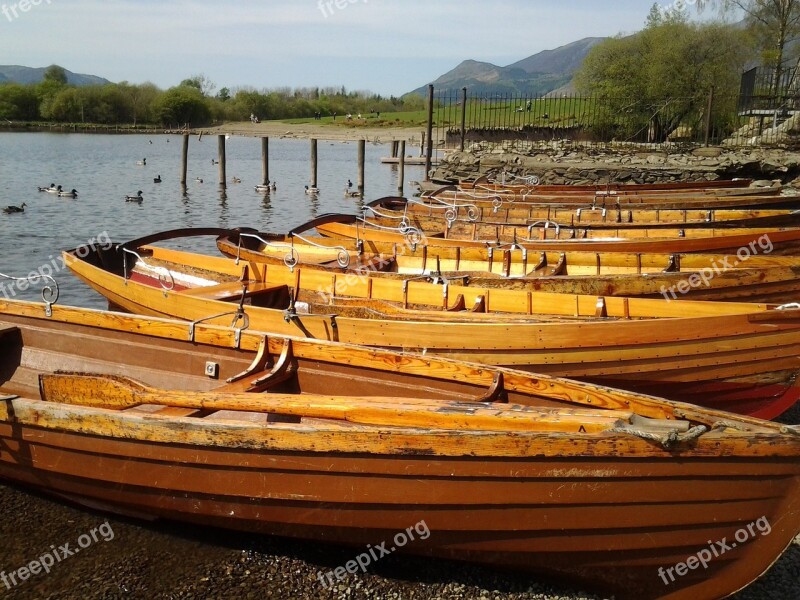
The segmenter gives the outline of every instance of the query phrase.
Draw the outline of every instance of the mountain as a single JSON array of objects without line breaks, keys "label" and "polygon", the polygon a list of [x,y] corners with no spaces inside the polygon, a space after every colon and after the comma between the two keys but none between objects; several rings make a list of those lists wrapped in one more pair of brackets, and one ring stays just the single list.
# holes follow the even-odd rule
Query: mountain
[{"label": "mountain", "polygon": [[[432,82],[437,92],[456,94],[465,86],[473,94],[506,94],[536,96],[543,95],[570,84],[575,71],[582,63],[591,48],[606,38],[593,37],[580,40],[555,49],[542,51],[505,67],[473,60],[465,60],[455,68]],[[411,92],[425,96],[427,92],[427,84]]]},{"label": "mountain", "polygon": [[[0,82],[5,82],[9,81],[23,84],[38,83],[42,81],[44,74],[49,67],[34,68],[15,65],[0,65]],[[91,85],[101,85],[111,83],[107,79],[92,75],[79,74],[73,73],[65,69],[67,77],[67,82],[72,85],[80,86]]]}]

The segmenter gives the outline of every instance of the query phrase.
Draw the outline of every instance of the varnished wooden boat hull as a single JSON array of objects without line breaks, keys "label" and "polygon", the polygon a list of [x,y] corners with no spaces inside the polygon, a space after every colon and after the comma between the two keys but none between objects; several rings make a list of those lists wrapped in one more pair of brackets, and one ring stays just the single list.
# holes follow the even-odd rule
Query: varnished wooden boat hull
[{"label": "varnished wooden boat hull", "polygon": [[[471,181],[465,180],[458,182],[457,186],[463,190],[482,189],[496,191],[500,190],[519,191],[538,190],[544,192],[550,192],[566,194],[574,194],[613,191],[626,194],[639,194],[643,192],[659,192],[670,193],[690,191],[712,193],[723,190],[740,190],[748,187],[753,183],[752,179],[743,178],[731,179],[721,179],[710,181],[678,181],[643,184],[631,183],[615,183],[576,185],[568,184],[539,184],[534,186],[522,183],[492,181],[488,177],[484,176]],[[451,184],[423,183],[421,188],[432,191]]]},{"label": "varnished wooden boat hull", "polygon": [[800,213],[791,209],[758,210],[754,209],[647,209],[635,207],[594,207],[589,203],[581,207],[568,207],[543,204],[504,202],[477,201],[471,203],[469,198],[448,200],[430,199],[428,201],[389,197],[370,202],[368,206],[383,211],[402,211],[408,214],[432,217],[444,217],[453,220],[493,223],[513,223],[528,224],[538,221],[546,221],[565,227],[593,229],[623,229],[644,228],[648,229],[730,227],[785,227],[800,224]]},{"label": "varnished wooden boat hull", "polygon": [[[548,406],[581,406],[599,413],[616,407],[655,417],[681,419],[716,427],[692,441],[669,447],[622,432],[555,434],[362,426],[325,420],[281,421],[256,413],[183,412],[168,408],[173,392],[163,392],[165,405],[120,410],[39,400],[36,374],[74,368],[101,374],[126,373],[154,386],[168,382],[172,390],[210,390],[216,384],[202,373],[205,360],[215,360],[224,379],[252,361],[260,336],[245,331],[237,342],[231,329],[197,325],[190,343],[186,324],[58,307],[48,319],[40,305],[0,301],[4,357],[0,388],[21,397],[0,399],[0,477],[86,504],[125,514],[165,518],[248,531],[354,545],[353,557],[381,545],[416,554],[439,556],[549,574],[627,599],[711,600],[738,591],[766,570],[800,530],[800,436],[774,424],[589,386],[504,371],[511,403]],[[494,377],[491,369],[423,357],[295,341],[299,374],[311,369],[298,385],[392,398],[439,393],[442,399],[468,400]],[[742,542],[678,577],[674,567],[721,540]],[[270,339],[269,352],[276,352],[282,342]]]},{"label": "varnished wooden boat hull", "polygon": [[[247,263],[238,265],[226,259],[155,250],[159,256],[170,256],[184,264],[197,259],[197,265],[236,277],[246,268],[251,279],[307,291],[366,300],[365,309],[335,302],[311,314],[291,314],[276,304],[272,291],[262,298],[264,305],[246,307],[251,328],[274,333],[357,343],[372,346],[406,349],[594,381],[612,380],[623,387],[655,385],[663,396],[681,400],[682,393],[702,400],[703,404],[721,409],[746,407],[747,413],[771,419],[789,408],[800,396],[800,386],[795,385],[800,365],[800,310],[777,311],[750,304],[605,298],[603,310],[613,319],[585,320],[596,315],[597,298],[453,286],[440,287],[426,282],[385,282],[354,278],[341,289],[335,274]],[[71,271],[115,305],[135,313],[195,320],[231,312],[232,304],[204,297],[199,288],[192,293],[162,289],[157,277],[125,279],[96,265],[97,257],[81,259],[70,253],[63,254]],[[438,311],[399,311],[392,315],[370,306],[369,302],[388,301],[404,306],[449,307],[458,297],[468,307],[482,302],[488,314]],[[748,395],[747,404],[730,401],[730,387]],[[725,383],[725,393],[713,393],[714,385]],[[229,315],[214,322],[231,321]]]},{"label": "varnished wooden boat hull", "polygon": [[[699,237],[701,230],[685,230],[685,237],[662,237],[657,230],[648,238],[614,237],[610,231],[595,231],[596,236],[583,239],[547,239],[522,241],[517,237],[516,244],[529,250],[649,253],[691,253],[695,252],[733,254],[752,243],[757,244],[758,239],[766,233],[774,246],[774,254],[793,254],[800,250],[800,227],[774,230],[749,230],[748,234],[734,229],[708,230],[708,236]],[[491,226],[490,237],[472,240],[470,234],[453,238],[444,237],[442,233],[426,233],[410,238],[396,230],[377,229],[361,224],[357,225],[344,218],[341,222],[330,221],[315,227],[321,235],[332,238],[386,242],[401,245],[418,241],[432,247],[441,246],[479,248],[506,245],[514,240],[514,227],[510,226],[508,231],[502,231],[504,226]],[[555,230],[551,229],[548,235],[552,236]]]},{"label": "varnished wooden boat hull", "polygon": [[[413,247],[380,242],[365,242],[360,246],[350,241],[315,238],[312,245],[280,235],[254,232],[259,238],[239,236],[245,232],[238,230],[217,238],[217,247],[225,256],[269,264],[284,264],[289,259],[306,268],[335,273],[361,273],[371,277],[401,279],[448,279],[456,283],[492,288],[603,296],[656,297],[782,303],[794,302],[800,295],[800,257],[755,255],[742,262],[738,257],[700,254],[626,255],[622,253],[529,253],[514,249],[469,249],[421,246]],[[677,293],[676,288],[683,280],[701,271],[711,275],[703,285],[691,288],[683,294]],[[346,252],[347,267],[342,267],[338,261],[340,252]]]}]

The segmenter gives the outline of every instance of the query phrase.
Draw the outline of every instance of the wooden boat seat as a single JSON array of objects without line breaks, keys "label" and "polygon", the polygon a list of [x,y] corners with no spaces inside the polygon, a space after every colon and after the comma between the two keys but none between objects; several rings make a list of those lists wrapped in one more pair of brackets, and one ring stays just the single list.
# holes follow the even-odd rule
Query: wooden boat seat
[{"label": "wooden boat seat", "polygon": [[227,301],[237,301],[243,297],[248,298],[258,295],[285,291],[288,295],[288,287],[284,284],[275,284],[249,280],[250,281],[236,281],[223,283],[211,286],[205,286],[184,290],[180,294],[214,300]]}]

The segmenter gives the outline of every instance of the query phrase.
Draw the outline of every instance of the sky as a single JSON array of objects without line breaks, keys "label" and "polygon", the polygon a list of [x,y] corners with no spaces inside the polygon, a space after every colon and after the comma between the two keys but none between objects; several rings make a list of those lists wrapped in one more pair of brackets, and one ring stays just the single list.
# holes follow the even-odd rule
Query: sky
[{"label": "sky", "polygon": [[[39,67],[57,63],[70,71],[101,76],[113,81],[150,82],[167,89],[188,77],[203,74],[220,89],[331,86],[398,96],[428,83],[468,58],[505,66],[543,50],[550,49],[587,37],[602,37],[640,30],[654,1],[639,0],[361,0],[0,0],[0,63]],[[660,5],[670,7],[674,1],[661,0]]]}]

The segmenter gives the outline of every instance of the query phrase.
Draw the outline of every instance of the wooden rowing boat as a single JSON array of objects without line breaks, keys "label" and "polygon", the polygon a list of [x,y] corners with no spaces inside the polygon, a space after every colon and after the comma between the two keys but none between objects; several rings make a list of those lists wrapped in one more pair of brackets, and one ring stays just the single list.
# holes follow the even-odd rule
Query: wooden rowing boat
[{"label": "wooden rowing boat", "polygon": [[526,204],[574,207],[593,205],[610,209],[616,207],[650,209],[673,209],[677,208],[708,209],[734,208],[743,209],[791,208],[797,208],[799,203],[797,195],[782,195],[780,189],[769,188],[761,190],[737,190],[722,194],[677,194],[621,195],[613,193],[549,195],[537,192],[515,194],[486,191],[482,192],[474,192],[466,191],[450,186],[422,195],[423,200],[435,198],[446,201],[468,202],[489,205],[499,202],[514,204]]},{"label": "wooden rowing boat", "polygon": [[[800,247],[800,228],[779,228],[683,229],[636,230],[631,228],[612,230],[573,229],[574,238],[569,238],[568,231],[544,222],[527,227],[495,224],[461,223],[447,228],[447,221],[442,222],[440,231],[432,232],[414,226],[415,220],[421,226],[426,224],[417,217],[390,220],[366,219],[351,215],[325,215],[310,223],[319,234],[330,238],[442,247],[483,248],[513,244],[532,251],[568,251],[654,253],[709,253],[732,254],[753,244],[767,234],[775,254],[794,254]],[[647,237],[634,237],[638,233]]]},{"label": "wooden rowing boat", "polygon": [[221,323],[246,316],[252,328],[268,332],[410,350],[572,377],[683,400],[770,419],[791,407],[800,396],[800,309],[777,310],[764,305],[583,296],[412,281],[387,280],[241,261],[132,244],[105,249],[64,252],[64,260],[72,272],[115,305],[135,313]]},{"label": "wooden rowing boat", "polygon": [[468,199],[447,201],[435,198],[412,198],[386,197],[366,204],[369,212],[410,215],[443,218],[448,221],[530,224],[539,221],[556,224],[563,228],[607,229],[632,228],[661,229],[665,228],[780,227],[800,224],[800,211],[793,209],[756,210],[752,209],[644,209],[632,206],[605,208],[589,204],[581,207],[573,207],[505,202],[500,199],[470,203]]},{"label": "wooden rowing boat", "polygon": [[[800,299],[800,258],[791,256],[770,256],[769,245],[763,249],[758,246],[742,260],[736,256],[693,254],[644,254],[569,252],[530,252],[511,245],[499,248],[461,248],[417,246],[370,242],[359,245],[351,241],[265,233],[254,230],[239,229],[221,232],[216,241],[218,249],[228,257],[261,263],[294,265],[340,274],[356,273],[370,277],[443,281],[472,286],[602,296],[656,297],[784,303]],[[677,286],[692,277],[700,277],[702,285],[691,287],[685,284],[678,293]],[[187,230],[163,232],[162,239],[181,237]]]},{"label": "wooden rowing boat", "polygon": [[447,185],[455,185],[464,190],[478,189],[519,191],[536,190],[547,192],[568,194],[616,191],[620,193],[635,194],[645,192],[665,192],[670,193],[686,191],[697,192],[709,192],[750,188],[754,183],[752,179],[743,178],[729,179],[719,179],[711,181],[678,181],[643,184],[631,183],[612,183],[579,185],[567,184],[542,184],[538,182],[538,178],[514,177],[499,181],[491,179],[487,176],[482,176],[472,180],[462,180],[457,183],[450,182],[432,183],[424,187],[424,191],[433,191]]},{"label": "wooden rowing boat", "polygon": [[609,227],[601,229],[590,227],[570,227],[547,221],[516,220],[508,222],[484,222],[476,220],[449,220],[442,212],[429,215],[416,213],[410,214],[401,210],[383,210],[367,207],[364,221],[385,229],[398,228],[413,228],[427,235],[441,234],[444,238],[472,240],[489,239],[506,242],[521,241],[592,239],[616,238],[623,239],[684,239],[749,235],[759,237],[779,228],[765,227],[753,227],[719,228],[711,226],[687,228],[677,224],[667,227],[654,229],[645,224],[637,226]]},{"label": "wooden rowing boat", "polygon": [[[212,326],[54,306],[48,318],[42,305],[0,300],[0,344],[4,350],[0,386],[0,478],[106,511],[356,546],[353,556],[386,545],[408,553],[445,557],[546,574],[626,599],[702,600],[723,597],[749,584],[772,564],[800,530],[800,431],[790,427],[587,384],[436,358],[299,339],[277,338]],[[674,566],[709,547],[709,540],[737,539],[751,528],[748,540],[684,574]]]}]

